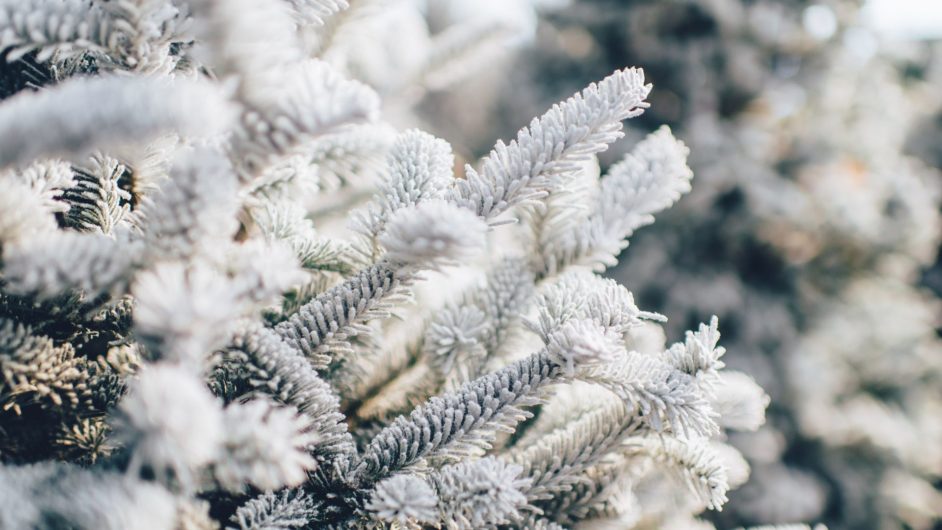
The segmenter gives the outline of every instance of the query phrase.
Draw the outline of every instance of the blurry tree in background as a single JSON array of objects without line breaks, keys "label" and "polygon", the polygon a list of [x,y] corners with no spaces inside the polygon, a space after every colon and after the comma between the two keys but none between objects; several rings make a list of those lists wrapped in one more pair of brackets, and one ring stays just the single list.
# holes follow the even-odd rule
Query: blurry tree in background
[{"label": "blurry tree in background", "polygon": [[[637,293],[641,305],[670,315],[669,336],[719,309],[729,349],[728,364],[754,375],[773,397],[769,424],[762,431],[732,439],[750,460],[754,473],[715,520],[720,526],[821,520],[833,528],[932,528],[942,524],[942,348],[937,331],[941,275],[936,264],[940,229],[937,167],[940,162],[939,47],[931,41],[888,41],[868,26],[860,2],[828,2],[709,0],[661,1],[586,0],[543,14],[533,43],[510,67],[477,84],[505,87],[493,96],[495,111],[485,119],[472,115],[460,124],[439,124],[442,135],[465,133],[464,144],[484,146],[487,138],[508,132],[557,94],[574,91],[587,80],[626,64],[641,65],[656,87],[649,111],[632,125],[649,128],[667,122],[691,147],[695,190],[656,225],[637,234],[613,274]],[[426,101],[428,111],[488,92],[475,85],[460,93]],[[620,155],[609,151],[603,167]]]}]

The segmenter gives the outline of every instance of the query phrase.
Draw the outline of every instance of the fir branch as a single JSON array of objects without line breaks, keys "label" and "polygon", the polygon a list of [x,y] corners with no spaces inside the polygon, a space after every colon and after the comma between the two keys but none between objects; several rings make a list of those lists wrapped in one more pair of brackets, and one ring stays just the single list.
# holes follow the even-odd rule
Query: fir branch
[{"label": "fir branch", "polygon": [[302,491],[285,490],[280,493],[266,492],[246,502],[243,506],[239,507],[230,520],[238,526],[228,528],[228,530],[289,530],[307,527],[315,518],[317,514],[316,504],[310,496]]},{"label": "fir branch", "polygon": [[437,493],[439,514],[444,528],[451,530],[472,530],[484,528],[490,528],[520,520],[527,499],[523,493],[529,486],[529,480],[521,477],[521,468],[492,457],[486,457],[479,460],[461,462],[457,464],[445,466],[431,476],[431,481]]},{"label": "fir branch", "polygon": [[666,126],[649,135],[607,173],[600,181],[587,215],[580,218],[572,205],[571,192],[559,191],[546,206],[547,211],[534,216],[538,261],[536,269],[541,277],[554,275],[573,265],[586,265],[600,271],[616,263],[618,254],[628,245],[627,240],[637,229],[654,221],[653,214],[669,207],[683,194],[689,192],[692,173],[685,163],[689,151],[683,143],[675,139]]},{"label": "fir branch", "polygon": [[318,433],[318,440],[307,449],[323,468],[341,464],[352,456],[355,450],[351,436],[348,432],[344,416],[339,410],[339,400],[326,382],[322,380],[301,353],[284,342],[275,332],[261,325],[243,325],[236,334],[232,347],[244,352],[251,385],[260,391],[270,395],[283,403],[294,406],[311,421],[311,431]]},{"label": "fir branch", "polygon": [[439,499],[432,487],[424,480],[416,476],[406,475],[397,475],[384,480],[377,484],[366,507],[371,512],[380,520],[396,524],[400,527],[407,528],[412,525],[437,523],[440,519],[437,507],[439,503]]},{"label": "fir branch", "polygon": [[168,132],[176,132],[188,136],[209,136],[225,130],[233,114],[226,99],[216,87],[204,82],[176,79],[121,76],[102,76],[90,78],[76,78],[37,93],[21,93],[0,104],[0,134],[7,139],[0,147],[0,167],[21,164],[38,158],[82,156],[96,150],[110,152],[135,142],[146,142]]},{"label": "fir branch", "polygon": [[218,458],[223,438],[223,418],[221,405],[197,377],[181,367],[169,364],[159,364],[146,368],[131,386],[128,394],[120,403],[118,412],[114,420],[117,439],[127,445],[130,452],[129,474],[137,477],[145,467],[163,484],[188,490],[193,489],[198,471]]},{"label": "fir branch", "polygon": [[291,5],[294,14],[300,25],[323,25],[327,18],[349,7],[348,0],[287,0]]},{"label": "fir branch", "polygon": [[148,256],[154,260],[190,257],[195,254],[211,255],[233,237],[237,229],[235,215],[239,208],[236,183],[230,164],[217,152],[208,148],[190,152],[176,160],[170,172],[170,178],[162,182],[158,192],[146,198],[140,209],[138,222],[143,226],[143,238]]},{"label": "fir branch", "polygon": [[452,169],[454,161],[450,146],[445,142],[426,133],[416,130],[411,130],[401,134],[393,144],[388,157],[388,174],[382,182],[367,209],[354,218],[354,228],[368,238],[375,239],[383,230],[390,216],[402,208],[413,206],[430,199],[442,199],[453,181]]},{"label": "fir branch", "polygon": [[603,150],[611,143],[621,137],[621,121],[639,115],[648,104],[643,101],[652,87],[644,84],[643,71],[635,69],[628,69],[617,72],[554,107],[541,117],[534,119],[528,127],[520,130],[516,139],[507,144],[499,142],[484,161],[479,172],[467,165],[465,179],[457,181],[450,198],[491,223],[502,213],[519,203],[531,201],[544,197],[548,189],[560,176],[578,170],[578,163]]},{"label": "fir branch", "polygon": [[721,510],[727,499],[726,494],[729,488],[726,470],[709,444],[701,440],[688,440],[684,441],[673,438],[635,438],[626,443],[626,451],[630,454],[638,454],[647,456],[667,466],[667,470],[684,483],[697,499],[710,509]]},{"label": "fir branch", "polygon": [[319,433],[311,430],[307,420],[297,414],[297,410],[289,407],[277,407],[263,399],[257,399],[244,403],[230,404],[223,413],[224,435],[222,454],[213,468],[213,476],[229,491],[241,492],[247,484],[262,490],[275,490],[288,486],[298,486],[307,479],[307,472],[316,468],[316,461],[305,451],[319,442]]},{"label": "fir branch", "polygon": [[586,482],[586,474],[606,457],[616,451],[625,439],[645,429],[644,421],[628,407],[619,402],[595,410],[567,425],[550,433],[524,449],[512,453],[512,460],[524,467],[522,476],[530,479],[529,487],[524,490],[529,503],[541,507],[579,484]]},{"label": "fir branch", "polygon": [[11,50],[6,59],[12,62],[33,51],[37,51],[37,62],[45,62],[55,54],[62,58],[78,55],[85,51],[96,51],[103,54],[120,45],[123,35],[110,15],[98,3],[85,0],[4,0],[0,5],[0,48]]},{"label": "fir branch", "polygon": [[233,141],[232,150],[237,156],[239,173],[245,176],[255,176],[278,159],[297,153],[316,137],[334,132],[343,125],[375,121],[379,110],[379,98],[367,85],[343,78],[326,63],[311,59],[288,67],[278,86],[267,89],[264,96],[248,100],[246,111],[242,113]]},{"label": "fir branch", "polygon": [[69,206],[65,224],[83,232],[95,231],[112,236],[130,212],[130,193],[119,186],[119,180],[125,175],[127,168],[116,159],[100,155],[91,157],[88,167],[74,167],[76,185],[63,192],[63,199]]},{"label": "fir branch", "polygon": [[4,273],[12,293],[35,293],[43,297],[52,297],[73,290],[79,290],[92,298],[108,293],[120,293],[125,292],[138,259],[140,250],[137,246],[121,242],[101,234],[82,234],[66,231],[58,231],[39,238],[32,238],[4,248]]}]

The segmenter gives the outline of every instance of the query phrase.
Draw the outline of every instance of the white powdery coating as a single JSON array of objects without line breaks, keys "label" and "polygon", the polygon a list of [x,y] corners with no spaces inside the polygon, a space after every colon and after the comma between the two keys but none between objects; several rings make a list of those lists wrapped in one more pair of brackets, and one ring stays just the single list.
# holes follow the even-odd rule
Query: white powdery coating
[{"label": "white powdery coating", "polygon": [[57,228],[54,218],[44,207],[44,199],[25,183],[18,182],[9,177],[0,177],[0,186],[3,190],[0,194],[0,244],[21,240],[29,240],[41,234],[53,231]]},{"label": "white powdery coating", "polygon": [[307,478],[307,472],[316,468],[316,461],[306,452],[306,448],[318,440],[317,434],[308,431],[309,423],[292,407],[277,407],[262,398],[243,404],[232,404],[224,410],[225,438],[223,445],[224,456],[220,459],[214,470],[214,474],[221,484],[231,491],[242,491],[247,483],[261,490],[276,490],[286,486],[297,486]]},{"label": "white powdery coating", "polygon": [[621,137],[622,120],[639,115],[649,105],[644,102],[652,86],[644,84],[643,70],[630,68],[615,73],[552,108],[540,118],[535,118],[528,127],[520,130],[516,139],[507,144],[500,141],[483,162],[479,173],[470,166],[466,166],[466,179],[458,180],[450,199],[490,221],[514,205],[544,197],[555,175],[578,170],[580,163]]},{"label": "white powdery coating", "polygon": [[197,253],[210,254],[234,235],[238,228],[237,213],[240,206],[235,176],[229,162],[218,152],[211,149],[198,149],[184,155],[174,162],[170,172],[170,178],[161,182],[158,192],[146,198],[140,210],[144,239],[151,259],[160,260],[176,257],[185,258]]},{"label": "white powdery coating", "polygon": [[202,381],[191,372],[177,365],[159,364],[144,369],[120,403],[116,431],[120,439],[127,443],[132,455],[130,469],[135,473],[148,466],[159,479],[167,481],[177,480],[184,486],[188,486],[194,473],[218,457],[223,437],[223,418],[220,404]]},{"label": "white powdery coating", "polygon": [[266,86],[278,78],[284,67],[298,61],[302,58],[294,22],[287,2],[273,0],[193,0],[190,4],[196,19],[197,48],[196,53],[209,68],[219,77],[234,75],[239,77],[243,94],[250,97],[262,94]]},{"label": "white powdery coating", "polygon": [[285,292],[290,288],[305,281],[307,277],[301,269],[294,251],[285,243],[277,240],[267,241],[253,239],[236,247],[227,256],[227,268],[233,273],[233,288],[250,300],[258,302],[268,300]]},{"label": "white powdery coating", "polygon": [[301,24],[323,25],[326,18],[339,12],[349,7],[347,0],[287,0],[291,5],[295,16]]},{"label": "white powdery coating", "polygon": [[454,180],[452,169],[454,164],[454,158],[449,143],[418,130],[410,130],[398,136],[388,156],[388,177],[384,179],[367,211],[359,214],[354,220],[354,228],[367,236],[374,237],[381,232],[388,218],[400,209],[432,199],[442,199]]},{"label": "white powdery coating", "polygon": [[566,322],[556,331],[548,337],[546,353],[569,374],[573,374],[577,367],[589,364],[611,362],[625,353],[625,349],[619,337],[612,332],[607,332],[605,328],[590,320],[571,320]]},{"label": "white powdery coating", "polygon": [[432,269],[469,259],[485,247],[487,227],[483,221],[471,212],[442,201],[432,201],[422,203],[414,207],[400,209],[392,216],[387,224],[386,231],[380,236],[379,241],[386,250],[386,259],[398,266],[404,267],[409,266]]},{"label": "white powdery coating", "polygon": [[135,297],[134,330],[140,340],[162,358],[184,362],[195,367],[201,367],[206,356],[226,339],[228,327],[243,308],[237,291],[226,277],[205,264],[198,262],[189,267],[177,262],[157,264],[153,269],[137,276],[131,290]]},{"label": "white powdery coating", "polygon": [[379,117],[380,97],[368,86],[357,81],[346,79],[327,63],[313,58],[285,66],[275,86],[265,86],[258,94],[251,94],[248,108],[242,115],[235,133],[232,150],[240,156],[240,174],[256,176],[276,161],[304,149],[318,136],[336,132],[339,127],[350,124],[375,121]]},{"label": "white powdery coating", "polygon": [[725,365],[720,359],[725,353],[725,348],[718,345],[720,336],[717,317],[713,315],[709,325],[701,323],[696,332],[688,331],[685,335],[685,340],[683,344],[675,343],[664,353],[664,360],[683,372],[697,378],[698,382],[708,391],[712,390],[720,371]]},{"label": "white powdery coating", "polygon": [[442,519],[449,530],[475,530],[510,523],[520,517],[520,511],[528,503],[523,491],[530,483],[528,479],[519,478],[524,468],[518,465],[509,463],[494,457],[486,457],[479,460],[471,461],[466,460],[457,464],[445,466],[436,474],[431,477],[439,496],[439,508]]},{"label": "white powdery coating", "polygon": [[384,521],[395,523],[404,526],[410,523],[434,523],[438,521],[438,497],[428,483],[414,475],[397,475],[378,483],[371,498],[366,507]]},{"label": "white powdery coating", "polygon": [[133,268],[137,250],[135,246],[118,242],[104,235],[61,231],[55,231],[41,237],[31,238],[4,250],[4,273],[12,292],[33,293],[51,297],[72,289],[80,289],[93,298],[108,291],[121,291],[125,289]]},{"label": "white powdery coating", "polygon": [[710,400],[713,408],[719,415],[719,422],[721,426],[732,429],[744,431],[755,431],[765,423],[765,411],[770,402],[770,398],[751,376],[741,372],[733,371],[725,371],[720,373]]},{"label": "white powdery coating", "polygon": [[0,105],[0,134],[5,140],[0,146],[0,167],[19,164],[42,157],[66,157],[84,155],[94,150],[111,151],[130,144],[149,141],[164,133],[176,132],[184,136],[210,136],[225,130],[234,116],[232,108],[221,91],[210,83],[161,77],[138,77],[102,76],[91,78],[75,78],[53,87],[37,92],[20,93]]}]

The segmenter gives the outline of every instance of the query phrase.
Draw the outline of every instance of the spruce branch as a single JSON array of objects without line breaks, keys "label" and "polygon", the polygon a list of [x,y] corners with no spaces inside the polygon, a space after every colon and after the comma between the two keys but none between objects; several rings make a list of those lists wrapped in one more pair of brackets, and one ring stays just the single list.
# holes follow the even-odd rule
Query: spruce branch
[{"label": "spruce branch", "polygon": [[417,526],[423,523],[430,524],[439,522],[440,517],[437,509],[439,499],[432,487],[424,480],[416,476],[406,475],[397,475],[381,481],[376,485],[370,500],[365,507],[381,520],[398,525],[403,528],[407,528],[411,525]]},{"label": "spruce branch", "polygon": [[317,137],[332,133],[346,125],[376,121],[379,108],[379,99],[374,91],[362,83],[345,79],[325,62],[309,59],[289,66],[276,87],[269,87],[263,96],[252,96],[240,118],[233,140],[232,150],[239,162],[237,166],[241,175],[254,177],[276,160],[297,153]]},{"label": "spruce branch", "polygon": [[230,404],[223,413],[224,435],[221,455],[213,468],[213,475],[227,490],[241,492],[247,484],[267,492],[289,486],[298,486],[307,479],[307,472],[316,468],[316,462],[307,452],[307,447],[318,444],[319,434],[311,429],[306,419],[298,414],[296,409],[276,406],[264,399],[257,399],[244,403]]},{"label": "spruce branch", "polygon": [[438,498],[438,508],[443,527],[452,530],[473,530],[481,528],[491,528],[519,520],[526,505],[526,498],[523,493],[529,486],[530,480],[521,477],[522,468],[493,457],[486,457],[478,460],[464,461],[456,464],[444,466],[430,477]]},{"label": "spruce branch", "polygon": [[10,291],[16,293],[33,293],[49,298],[78,289],[91,298],[108,293],[123,293],[126,289],[141,250],[136,245],[124,243],[100,234],[83,234],[67,231],[56,231],[42,237],[32,238],[4,248],[4,272]]},{"label": "spruce branch", "polygon": [[236,526],[228,530],[289,530],[307,527],[315,518],[317,514],[316,503],[310,496],[302,491],[294,490],[285,490],[280,493],[266,492],[248,501],[237,509],[231,520]]},{"label": "spruce branch", "polygon": [[269,395],[281,402],[296,407],[311,423],[311,431],[317,433],[318,439],[306,449],[324,468],[342,464],[344,460],[349,459],[355,450],[351,436],[348,432],[344,417],[340,410],[339,400],[328,384],[319,377],[312,366],[299,350],[291,347],[269,328],[256,324],[244,324],[236,332],[232,347],[246,354],[245,366],[250,384],[259,391]]},{"label": "spruce branch", "polygon": [[638,228],[653,223],[654,214],[669,207],[690,189],[691,170],[685,165],[689,149],[673,137],[669,128],[663,127],[644,139],[599,181],[591,204],[582,212],[572,207],[571,192],[560,191],[555,193],[542,212],[533,217],[537,258],[536,269],[541,277],[554,275],[573,265],[584,265],[600,271],[615,264],[619,254],[628,244],[627,240]]},{"label": "spruce branch", "polygon": [[233,115],[230,105],[221,90],[211,84],[194,80],[121,76],[110,76],[71,79],[57,86],[35,93],[20,93],[0,104],[0,132],[7,140],[0,147],[0,167],[22,164],[38,158],[82,156],[96,150],[113,152],[134,142],[146,142],[168,132],[197,137],[211,136],[226,129]]},{"label": "spruce branch", "polygon": [[451,194],[451,199],[491,223],[501,214],[517,204],[536,200],[545,196],[550,186],[563,175],[578,170],[578,163],[603,150],[611,143],[621,137],[622,120],[640,115],[647,106],[644,100],[652,87],[644,84],[643,71],[635,69],[619,71],[559,104],[518,132],[516,139],[507,144],[500,141],[482,163],[480,172],[467,165],[465,179],[458,180]]}]

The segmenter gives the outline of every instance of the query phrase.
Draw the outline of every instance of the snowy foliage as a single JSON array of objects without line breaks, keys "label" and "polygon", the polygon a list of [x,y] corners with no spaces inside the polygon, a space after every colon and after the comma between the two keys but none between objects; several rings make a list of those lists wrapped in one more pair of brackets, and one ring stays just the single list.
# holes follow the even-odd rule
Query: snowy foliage
[{"label": "snowy foliage", "polygon": [[[7,528],[206,529],[555,528],[631,519],[644,503],[632,485],[651,482],[672,492],[685,516],[723,507],[729,487],[746,479],[741,457],[723,443],[721,426],[756,429],[767,404],[763,391],[743,374],[724,377],[716,319],[688,335],[685,343],[649,351],[642,337],[665,318],[638,308],[629,289],[596,273],[616,260],[628,237],[689,190],[688,149],[666,129],[654,133],[596,183],[586,169],[621,135],[622,122],[647,110],[650,86],[639,68],[622,69],[566,99],[456,175],[456,153],[447,142],[415,129],[397,135],[381,118],[380,94],[402,106],[407,94],[440,89],[478,63],[518,21],[479,19],[429,38],[424,63],[370,87],[370,24],[395,8],[382,2],[330,0],[0,0],[0,40],[6,62],[33,72],[0,106],[0,416],[0,526]],[[567,390],[589,391],[593,399],[565,407]],[[582,204],[578,180],[599,192]],[[582,209],[572,216],[555,211],[568,200]],[[502,227],[514,217],[525,220],[522,227]]]}]

